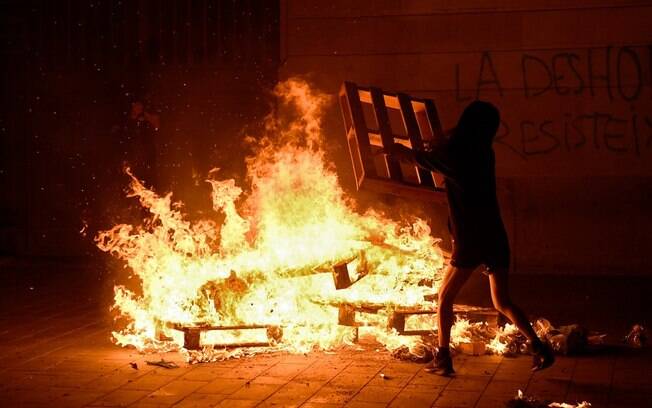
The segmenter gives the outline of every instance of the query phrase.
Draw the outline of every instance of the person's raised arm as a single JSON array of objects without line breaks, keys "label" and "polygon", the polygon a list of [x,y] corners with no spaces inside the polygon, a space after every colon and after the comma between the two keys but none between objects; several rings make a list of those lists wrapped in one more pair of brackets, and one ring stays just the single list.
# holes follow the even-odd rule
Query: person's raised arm
[{"label": "person's raised arm", "polygon": [[414,150],[395,142],[387,151],[393,157],[399,161],[416,165],[428,171],[436,171],[441,173],[449,179],[455,181],[459,181],[460,175],[458,170],[455,165],[452,155],[445,148],[437,148],[430,150]]}]

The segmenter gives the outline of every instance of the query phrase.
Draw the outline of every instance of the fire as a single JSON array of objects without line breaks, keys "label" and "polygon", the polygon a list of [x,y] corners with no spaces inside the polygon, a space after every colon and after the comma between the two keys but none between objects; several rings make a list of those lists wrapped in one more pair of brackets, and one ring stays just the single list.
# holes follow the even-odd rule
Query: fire
[{"label": "fire", "polygon": [[505,354],[508,350],[508,346],[509,338],[514,336],[518,334],[519,332],[516,326],[513,324],[508,323],[503,327],[498,329],[494,337],[487,345],[487,349],[496,354]]},{"label": "fire", "polygon": [[[326,158],[321,122],[322,114],[330,99],[299,79],[289,79],[275,88],[279,109],[265,118],[263,135],[247,138],[254,152],[247,158],[248,188],[246,193],[231,180],[220,180],[218,169],[209,174],[213,207],[223,220],[219,224],[210,219],[190,222],[182,210],[181,203],[173,201],[171,193],[160,195],[148,188],[130,172],[129,196],[136,198],[151,214],[139,225],[120,224],[97,235],[96,242],[99,248],[121,259],[141,285],[137,292],[122,286],[115,286],[114,307],[127,326],[113,332],[116,344],[157,351],[179,349],[182,344],[181,334],[169,324],[222,326],[245,325],[280,326],[284,334],[275,347],[295,352],[330,349],[351,342],[352,328],[338,325],[338,304],[382,304],[386,308],[375,314],[362,314],[358,319],[368,332],[390,349],[416,343],[418,338],[400,335],[386,328],[387,314],[392,307],[418,305],[435,309],[434,302],[424,302],[424,295],[437,293],[444,263],[442,253],[426,222],[418,218],[400,222],[375,211],[359,212],[354,202],[344,194],[332,165]],[[260,341],[260,333],[254,330],[208,331],[203,343],[238,343]],[[331,273],[334,264],[348,262],[349,268],[360,280],[347,289],[335,290]],[[211,355],[209,346],[203,356]]]}]

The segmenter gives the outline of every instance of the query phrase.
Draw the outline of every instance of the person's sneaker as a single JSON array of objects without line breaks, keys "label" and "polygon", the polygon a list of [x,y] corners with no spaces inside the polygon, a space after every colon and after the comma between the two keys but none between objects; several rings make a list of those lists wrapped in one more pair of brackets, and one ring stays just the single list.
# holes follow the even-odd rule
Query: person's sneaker
[{"label": "person's sneaker", "polygon": [[555,357],[552,349],[548,343],[540,343],[539,347],[533,347],[534,351],[532,369],[533,372],[537,371],[542,370],[551,366],[555,361]]},{"label": "person's sneaker", "polygon": [[434,359],[427,364],[423,369],[427,372],[432,373],[443,376],[450,376],[455,373],[452,362],[452,358],[449,351],[438,350],[436,354]]}]

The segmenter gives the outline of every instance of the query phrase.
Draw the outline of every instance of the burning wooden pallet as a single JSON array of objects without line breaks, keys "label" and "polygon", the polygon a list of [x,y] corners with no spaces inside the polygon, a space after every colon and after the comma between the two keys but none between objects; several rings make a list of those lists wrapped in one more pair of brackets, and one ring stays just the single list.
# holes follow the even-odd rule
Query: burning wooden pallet
[{"label": "burning wooden pallet", "polygon": [[[246,342],[222,344],[209,344],[215,348],[272,347],[282,340],[283,332],[282,327],[275,325],[238,325],[224,326],[203,324],[187,325],[176,323],[167,323],[166,327],[183,332],[184,336],[183,347],[189,350],[196,350],[201,349],[201,335],[210,331],[227,331],[260,330],[264,329],[268,340],[264,342]],[[397,307],[391,310],[387,322],[387,330],[395,330],[401,335],[409,336],[431,334],[433,330],[406,330],[406,321],[409,316],[420,315],[436,315],[436,310],[417,307]],[[338,325],[358,328],[366,325],[356,321],[356,314],[361,313],[377,314],[380,310],[387,310],[387,305],[370,303],[357,304],[347,303],[322,303],[324,306],[338,307]],[[495,326],[497,323],[498,313],[493,309],[461,305],[454,305],[454,314],[472,321],[483,321]]]},{"label": "burning wooden pallet", "polygon": [[215,348],[235,348],[258,347],[272,347],[282,340],[283,332],[282,327],[275,325],[241,325],[221,326],[204,324],[192,325],[186,325],[178,323],[167,323],[166,326],[171,329],[177,330],[183,332],[184,336],[184,340],[183,347],[189,350],[197,350],[201,348],[201,335],[210,331],[229,331],[258,330],[265,329],[268,341],[264,342],[249,342],[218,344],[210,344]]},{"label": "burning wooden pallet", "polygon": [[[189,350],[196,350],[201,349],[202,344],[220,348],[271,347],[282,341],[283,331],[279,325],[261,325],[257,324],[243,325],[213,325],[205,323],[185,324],[170,322],[159,322],[158,326],[183,332],[183,347]],[[344,260],[318,271],[324,272],[331,271],[335,288],[339,290],[348,288],[367,275],[366,256],[364,251],[360,251],[358,255]],[[260,330],[266,330],[267,341],[261,342],[245,342],[222,344],[207,344],[201,341],[202,337],[206,337],[206,333],[212,331],[229,331]],[[355,321],[356,312],[375,313],[382,309],[386,309],[386,305],[380,304],[369,304],[361,305],[321,303],[326,306],[335,306],[339,308],[338,324],[348,326],[357,327],[361,326]],[[436,313],[430,310],[410,308],[396,308],[389,319],[388,328],[396,328],[399,333],[403,335],[423,334],[430,331],[406,331],[404,327],[406,315],[423,314],[432,314]],[[373,244],[380,245],[388,249],[409,255],[413,252],[406,251],[392,245],[383,243]],[[354,274],[351,269],[351,262],[357,259],[358,265]],[[160,329],[157,336],[161,340],[172,340],[162,334]]]},{"label": "burning wooden pallet", "polygon": [[423,149],[424,143],[436,145],[443,139],[443,133],[434,100],[417,98],[401,93],[389,93],[374,87],[361,87],[351,82],[345,82],[341,88],[339,96],[347,140],[357,187],[379,192],[397,195],[407,198],[414,198],[440,202],[445,201],[443,178],[441,174],[402,164],[382,150],[386,147],[398,142],[412,149]]},{"label": "burning wooden pallet", "polygon": [[[387,325],[388,330],[394,329],[401,335],[423,335],[432,333],[432,330],[406,330],[405,324],[408,317],[415,315],[436,315],[436,310],[430,309],[426,309],[418,307],[397,307],[390,310]],[[365,326],[356,321],[356,315],[359,313],[370,313],[375,314],[382,310],[387,309],[387,306],[382,304],[357,304],[343,303],[338,305],[332,304],[330,305],[338,307],[338,324],[353,327],[358,327]],[[454,305],[454,311],[455,315],[473,321],[482,321],[494,326],[497,325],[498,314],[494,309],[477,307],[462,305]]]}]

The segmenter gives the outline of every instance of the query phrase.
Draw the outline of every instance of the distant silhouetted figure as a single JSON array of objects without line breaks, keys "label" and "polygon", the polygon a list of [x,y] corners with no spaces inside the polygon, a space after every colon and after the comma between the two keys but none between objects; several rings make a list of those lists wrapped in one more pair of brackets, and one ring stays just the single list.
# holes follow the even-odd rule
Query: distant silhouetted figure
[{"label": "distant silhouetted figure", "polygon": [[453,243],[451,263],[440,289],[438,300],[439,346],[435,359],[425,369],[443,375],[454,373],[449,347],[451,328],[454,320],[453,303],[461,288],[475,270],[482,267],[489,277],[492,300],[495,308],[510,319],[529,340],[534,352],[533,371],[548,367],[555,361],[551,349],[538,338],[524,313],[510,301],[508,290],[508,274],[510,258],[509,242],[501,217],[496,193],[495,160],[492,143],[500,123],[499,112],[492,104],[474,100],[463,112],[456,127],[448,140],[430,150],[415,151],[396,143],[387,150],[391,155],[401,161],[413,163],[425,169],[442,173],[445,177],[450,216],[449,220]]}]

